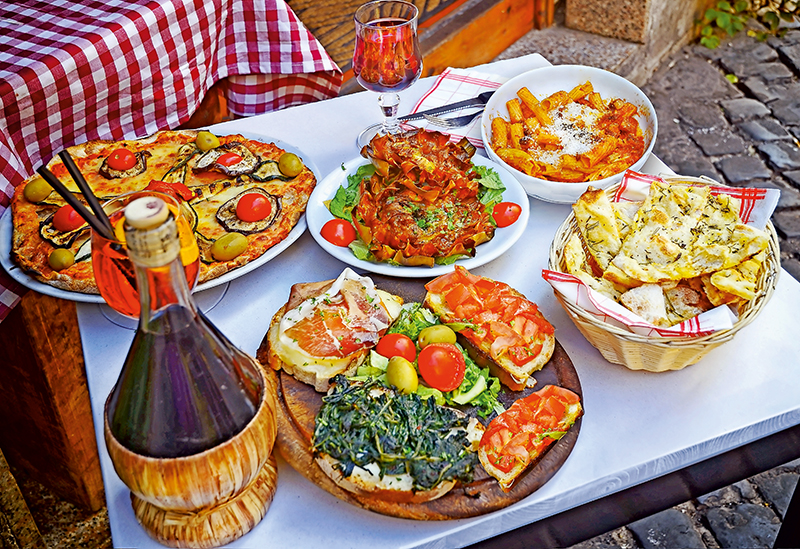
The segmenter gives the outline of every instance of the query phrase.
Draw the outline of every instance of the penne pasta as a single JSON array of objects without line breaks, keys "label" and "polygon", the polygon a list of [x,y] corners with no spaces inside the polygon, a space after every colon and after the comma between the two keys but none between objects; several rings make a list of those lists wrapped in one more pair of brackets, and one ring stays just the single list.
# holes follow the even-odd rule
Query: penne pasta
[{"label": "penne pasta", "polygon": [[508,121],[499,116],[492,120],[490,146],[509,165],[529,175],[554,181],[571,182],[595,181],[621,172],[638,160],[644,152],[644,137],[636,117],[639,113],[636,106],[620,98],[603,99],[587,80],[567,91],[558,91],[540,100],[526,87],[518,89],[516,98],[506,103],[509,115]]},{"label": "penne pasta", "polygon": [[514,123],[522,122],[524,118],[521,108],[520,103],[518,99],[514,99],[507,102],[506,105],[509,115],[510,122],[513,124]]}]

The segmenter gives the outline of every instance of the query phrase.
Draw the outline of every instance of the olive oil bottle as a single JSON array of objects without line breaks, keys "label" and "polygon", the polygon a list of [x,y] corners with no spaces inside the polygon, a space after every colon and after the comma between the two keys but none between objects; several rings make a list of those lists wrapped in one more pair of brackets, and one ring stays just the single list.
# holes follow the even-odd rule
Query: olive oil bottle
[{"label": "olive oil bottle", "polygon": [[162,200],[152,196],[132,202],[126,209],[125,236],[129,255],[135,267],[141,307],[137,331],[117,382],[109,397],[105,417],[109,429],[120,444],[135,454],[156,458],[175,458],[193,455],[212,448],[237,435],[253,418],[261,401],[264,383],[254,359],[236,348],[197,308],[191,296],[179,254],[180,246],[176,221]]}]

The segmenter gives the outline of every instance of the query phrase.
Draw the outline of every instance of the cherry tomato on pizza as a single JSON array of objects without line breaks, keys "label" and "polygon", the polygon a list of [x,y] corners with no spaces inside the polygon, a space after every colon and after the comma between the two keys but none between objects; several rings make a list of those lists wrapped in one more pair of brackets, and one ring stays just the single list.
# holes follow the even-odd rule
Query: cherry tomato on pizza
[{"label": "cherry tomato on pizza", "polygon": [[321,230],[321,236],[327,241],[337,246],[346,247],[355,240],[356,236],[355,228],[348,221],[336,218],[325,223]]},{"label": "cherry tomato on pizza", "polygon": [[238,154],[234,152],[228,152],[223,154],[217,159],[216,163],[225,167],[229,167],[242,161],[242,157]]},{"label": "cherry tomato on pizza", "polygon": [[391,333],[383,336],[379,341],[375,349],[377,353],[387,358],[391,358],[397,356],[404,358],[410,362],[414,361],[417,355],[416,350],[416,346],[413,340],[404,334],[398,333]]},{"label": "cherry tomato on pizza", "polygon": [[518,204],[510,202],[500,202],[493,207],[492,215],[498,227],[506,227],[515,223],[521,214],[521,208]]},{"label": "cherry tomato on pizza", "polygon": [[64,232],[69,232],[77,229],[86,223],[79,213],[69,205],[64,205],[56,212],[53,218],[53,226],[58,230]]},{"label": "cherry tomato on pizza", "polygon": [[237,217],[243,221],[248,222],[253,222],[260,221],[268,217],[272,211],[272,206],[265,196],[259,193],[247,193],[240,197],[237,203],[236,210]]},{"label": "cherry tomato on pizza", "polygon": [[118,171],[125,171],[131,169],[136,165],[137,161],[136,154],[125,148],[118,148],[111,152],[106,161],[109,168]]},{"label": "cherry tomato on pizza", "polygon": [[429,386],[444,392],[451,391],[459,387],[465,376],[466,365],[464,357],[460,349],[453,344],[447,343],[434,343],[428,345],[421,350],[417,359],[420,375]]}]

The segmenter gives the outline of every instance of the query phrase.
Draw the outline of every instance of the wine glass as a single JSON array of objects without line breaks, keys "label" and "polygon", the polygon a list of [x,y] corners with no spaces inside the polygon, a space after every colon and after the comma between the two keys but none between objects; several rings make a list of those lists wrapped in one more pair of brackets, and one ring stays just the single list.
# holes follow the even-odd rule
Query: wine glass
[{"label": "wine glass", "polygon": [[366,146],[375,135],[396,133],[400,130],[397,115],[400,99],[397,93],[411,86],[421,76],[422,62],[417,35],[418,9],[413,4],[400,0],[375,0],[359,7],[355,13],[355,45],[353,59],[353,71],[359,83],[366,89],[380,93],[378,103],[384,114],[383,123],[370,126],[360,133],[358,140],[359,147]]},{"label": "wine glass", "polygon": [[122,228],[125,207],[135,199],[147,196],[155,196],[163,200],[176,220],[179,230],[181,249],[181,258],[190,288],[196,284],[200,267],[199,250],[190,222],[182,212],[180,204],[174,197],[159,192],[146,190],[126,193],[104,203],[103,208],[110,220],[114,229],[116,240],[109,240],[92,230],[91,243],[92,265],[99,292],[109,306],[120,314],[134,318],[138,317],[140,308],[137,284],[133,265],[128,257]]}]

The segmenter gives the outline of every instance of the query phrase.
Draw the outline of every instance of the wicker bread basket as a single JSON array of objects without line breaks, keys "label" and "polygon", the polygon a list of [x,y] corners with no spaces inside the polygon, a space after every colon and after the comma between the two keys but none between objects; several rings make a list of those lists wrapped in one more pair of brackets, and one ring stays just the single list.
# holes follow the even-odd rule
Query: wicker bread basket
[{"label": "wicker bread basket", "polygon": [[[732,328],[701,337],[656,337],[639,335],[599,320],[580,307],[568,301],[559,292],[554,290],[555,295],[582,334],[610,362],[623,365],[631,369],[658,372],[681,369],[697,362],[713,349],[732,339],[737,332],[754,320],[771,297],[777,284],[780,270],[780,257],[778,239],[773,224],[769,221],[765,230],[769,236],[769,248],[757,280],[755,298],[738,307],[738,318]],[[564,262],[564,248],[569,239],[578,229],[574,213],[570,214],[557,231],[550,248],[548,269],[554,271],[566,273]],[[661,177],[668,182],[684,182],[719,185],[716,181],[706,178],[696,178],[679,176]],[[617,190],[620,185],[615,185],[605,191],[610,198]]]}]

